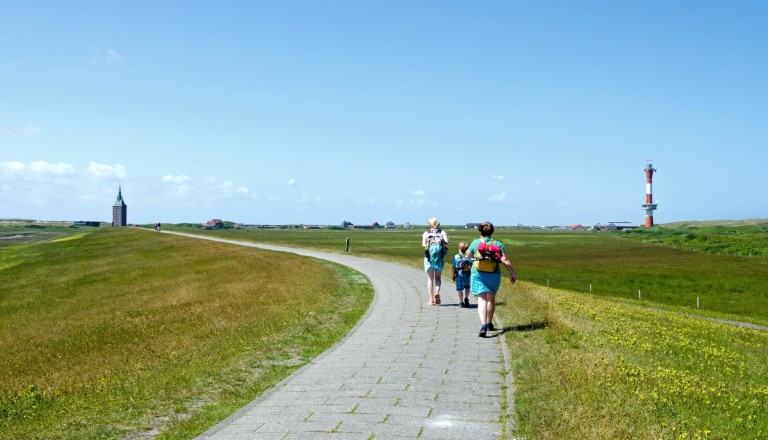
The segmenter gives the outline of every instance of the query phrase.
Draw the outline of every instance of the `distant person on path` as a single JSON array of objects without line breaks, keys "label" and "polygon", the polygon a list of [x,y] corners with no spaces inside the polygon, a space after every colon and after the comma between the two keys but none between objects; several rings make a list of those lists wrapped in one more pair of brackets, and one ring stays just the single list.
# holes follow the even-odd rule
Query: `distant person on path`
[{"label": "distant person on path", "polygon": [[500,263],[505,266],[510,275],[510,281],[514,284],[517,279],[515,271],[507,257],[504,244],[491,238],[495,228],[491,222],[484,222],[478,228],[481,237],[471,243],[468,250],[476,260],[472,264],[470,285],[472,294],[478,299],[478,310],[481,322],[480,337],[485,337],[488,331],[495,331],[492,321],[495,309],[495,296],[501,284],[501,274]]},{"label": "distant person on path", "polygon": [[468,308],[469,306],[470,281],[471,277],[471,254],[467,253],[469,245],[465,240],[458,243],[458,253],[454,255],[453,259],[452,276],[456,284],[456,288],[458,296],[459,307]]},{"label": "distant person on path", "polygon": [[429,305],[441,304],[440,292],[441,284],[441,276],[445,261],[445,256],[447,252],[448,237],[446,232],[439,228],[440,224],[439,220],[435,217],[428,220],[430,228],[422,234],[422,245],[424,248],[424,265],[427,276],[427,288],[429,295]]}]

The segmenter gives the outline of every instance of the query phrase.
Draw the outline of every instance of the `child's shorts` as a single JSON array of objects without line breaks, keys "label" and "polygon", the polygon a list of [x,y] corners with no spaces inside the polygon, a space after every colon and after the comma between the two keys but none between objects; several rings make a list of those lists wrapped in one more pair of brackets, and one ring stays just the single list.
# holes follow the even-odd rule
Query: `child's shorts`
[{"label": "child's shorts", "polygon": [[457,276],[456,281],[456,291],[462,291],[470,288],[470,271],[460,271]]}]

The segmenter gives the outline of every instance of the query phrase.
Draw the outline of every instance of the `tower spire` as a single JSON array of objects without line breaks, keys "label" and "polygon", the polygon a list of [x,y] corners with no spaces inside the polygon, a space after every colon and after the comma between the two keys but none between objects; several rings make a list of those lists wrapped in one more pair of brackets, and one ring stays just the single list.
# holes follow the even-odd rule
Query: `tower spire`
[{"label": "tower spire", "polygon": [[124,202],[122,196],[121,190],[121,186],[119,186],[119,188],[117,198],[115,204],[116,206],[123,205],[124,205]]}]

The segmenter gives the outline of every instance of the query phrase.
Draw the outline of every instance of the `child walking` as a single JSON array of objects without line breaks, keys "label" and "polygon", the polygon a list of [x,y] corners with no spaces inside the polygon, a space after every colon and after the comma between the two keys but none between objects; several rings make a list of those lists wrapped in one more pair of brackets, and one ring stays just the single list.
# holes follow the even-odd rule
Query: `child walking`
[{"label": "child walking", "polygon": [[458,306],[464,308],[469,308],[470,279],[472,263],[468,260],[472,256],[467,252],[469,246],[466,241],[461,241],[458,245],[459,252],[453,257],[453,279],[456,283],[456,288],[458,296]]}]

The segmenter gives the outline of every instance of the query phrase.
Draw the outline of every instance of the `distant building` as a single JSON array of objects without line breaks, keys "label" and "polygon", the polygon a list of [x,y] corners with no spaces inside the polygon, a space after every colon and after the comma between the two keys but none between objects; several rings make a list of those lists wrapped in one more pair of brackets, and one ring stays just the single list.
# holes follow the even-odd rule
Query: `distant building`
[{"label": "distant building", "polygon": [[118,194],[116,201],[113,206],[113,213],[112,226],[127,226],[127,206],[123,199],[121,192],[121,187],[119,187]]},{"label": "distant building", "polygon": [[101,222],[97,221],[75,221],[72,226],[89,227],[100,227]]},{"label": "distant building", "polygon": [[213,219],[206,222],[203,226],[204,228],[209,229],[221,229],[225,226],[224,225],[223,221],[220,219]]}]

